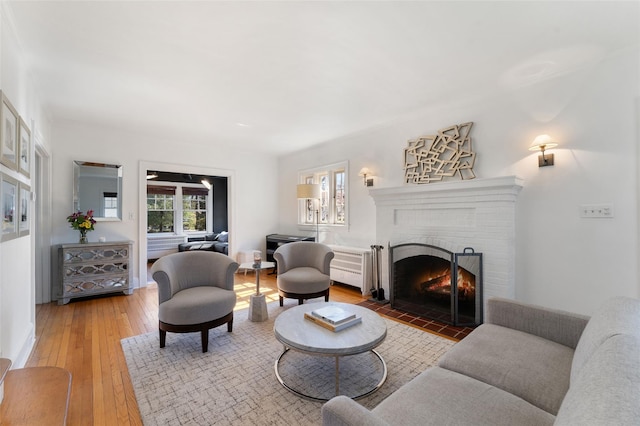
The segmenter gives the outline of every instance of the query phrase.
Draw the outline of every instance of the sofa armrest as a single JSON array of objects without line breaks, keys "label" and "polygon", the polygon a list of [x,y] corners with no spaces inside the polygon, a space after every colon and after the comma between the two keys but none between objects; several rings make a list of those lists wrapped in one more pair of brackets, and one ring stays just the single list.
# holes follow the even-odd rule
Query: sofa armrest
[{"label": "sofa armrest", "polygon": [[323,405],[321,410],[322,416],[323,426],[391,426],[383,420],[375,416],[372,412],[346,396],[338,396],[333,398]]},{"label": "sofa armrest", "polygon": [[572,313],[523,303],[512,300],[499,298],[490,298],[487,303],[487,309],[486,322],[532,334],[575,349],[579,339],[589,319],[587,316]]}]

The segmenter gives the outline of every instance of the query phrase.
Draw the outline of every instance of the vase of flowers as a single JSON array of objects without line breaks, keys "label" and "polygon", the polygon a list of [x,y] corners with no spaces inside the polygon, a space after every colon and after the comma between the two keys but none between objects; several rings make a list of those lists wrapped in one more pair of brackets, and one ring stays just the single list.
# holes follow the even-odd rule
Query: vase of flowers
[{"label": "vase of flowers", "polygon": [[87,236],[87,232],[94,230],[94,225],[96,222],[93,218],[93,210],[88,210],[86,214],[79,211],[68,216],[67,220],[72,228],[80,231],[80,237],[79,242],[84,244],[88,242]]}]

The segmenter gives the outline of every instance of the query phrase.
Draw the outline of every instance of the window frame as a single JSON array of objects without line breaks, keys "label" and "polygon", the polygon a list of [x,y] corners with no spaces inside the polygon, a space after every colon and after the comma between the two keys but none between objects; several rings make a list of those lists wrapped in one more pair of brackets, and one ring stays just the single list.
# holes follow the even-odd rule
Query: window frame
[{"label": "window frame", "polygon": [[[184,211],[189,209],[184,209],[183,204],[183,188],[195,188],[202,189],[203,185],[194,183],[166,182],[158,181],[148,182],[146,186],[171,186],[175,187],[175,192],[173,202],[173,220],[174,228],[173,232],[165,232],[151,233],[147,232],[147,235],[177,235],[194,236],[212,233],[213,225],[213,198],[212,189],[207,189],[206,212],[206,231],[197,231],[185,230],[183,224]],[[148,207],[146,213],[148,218]]]},{"label": "window frame", "polygon": [[[209,217],[212,212],[210,205],[211,196],[210,191],[205,188],[206,194],[186,194],[182,190],[181,199],[181,205],[180,207],[182,211],[181,224],[183,233],[190,235],[198,233],[206,232],[210,229],[209,222]],[[196,217],[198,212],[205,212],[205,230],[185,230],[184,224],[186,212],[192,212],[196,213]],[[184,207],[185,201],[185,196],[192,197],[206,197],[204,200],[204,209],[196,208],[198,209],[186,208]],[[199,203],[203,200],[195,200]]]},{"label": "window frame", "polygon": [[[344,161],[304,170],[298,172],[298,183],[303,184],[322,184],[320,206],[317,201],[301,199],[298,200],[298,204],[297,225],[302,229],[312,229],[316,224],[315,208],[319,209],[318,217],[319,219],[318,223],[320,227],[348,227],[349,208],[348,195],[348,191],[349,161]],[[343,189],[342,187],[344,217],[341,222],[338,216],[337,195],[338,191],[337,184],[337,175],[342,173],[343,181]]]},{"label": "window frame", "polygon": [[[150,195],[162,196],[163,204],[165,208],[149,210],[149,192],[147,187],[146,201],[147,231],[146,230],[147,235],[176,235],[176,223],[175,216],[176,212],[175,208],[176,198],[176,191],[175,186],[166,184],[162,185],[158,184],[159,185],[147,185],[152,186],[161,187],[165,188],[164,192],[157,192]],[[149,213],[158,211],[163,212],[170,212],[172,215],[173,230],[165,232],[149,232]],[[167,202],[170,198],[172,207],[171,209],[166,208]],[[156,197],[156,203],[158,200]]]}]

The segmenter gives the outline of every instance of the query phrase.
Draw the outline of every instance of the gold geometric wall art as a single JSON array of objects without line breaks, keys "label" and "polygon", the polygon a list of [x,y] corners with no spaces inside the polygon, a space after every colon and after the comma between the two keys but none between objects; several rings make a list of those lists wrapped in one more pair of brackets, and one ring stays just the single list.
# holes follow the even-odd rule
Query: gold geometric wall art
[{"label": "gold geometric wall art", "polygon": [[473,169],[475,160],[470,133],[473,123],[469,122],[455,125],[439,130],[437,135],[431,135],[408,141],[408,146],[404,149],[405,173],[405,183],[424,184],[442,180],[447,177],[454,177],[457,173],[462,180],[476,178]]}]

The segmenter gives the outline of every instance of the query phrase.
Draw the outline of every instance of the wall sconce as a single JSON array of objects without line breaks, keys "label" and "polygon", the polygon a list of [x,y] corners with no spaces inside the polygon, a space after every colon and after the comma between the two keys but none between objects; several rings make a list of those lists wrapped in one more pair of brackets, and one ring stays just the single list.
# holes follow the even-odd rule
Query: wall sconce
[{"label": "wall sconce", "polygon": [[554,154],[545,154],[545,150],[556,147],[558,144],[548,135],[544,134],[536,137],[533,142],[529,148],[530,151],[541,151],[541,154],[538,158],[538,163],[539,167],[551,166],[554,165]]},{"label": "wall sconce", "polygon": [[358,175],[363,177],[364,181],[364,186],[368,187],[373,186],[373,178],[366,179],[368,175],[372,175],[372,173],[368,168],[364,167],[360,170]]},{"label": "wall sconce", "polygon": [[147,174],[146,179],[149,180],[154,179],[158,177],[158,174],[156,172],[148,171]]},{"label": "wall sconce", "polygon": [[[321,196],[321,184],[297,184],[297,199],[305,199],[318,200],[318,204]],[[319,243],[319,206],[318,209],[315,209],[316,235],[315,241]]]},{"label": "wall sconce", "polygon": [[205,178],[204,177],[201,181],[202,185],[204,185],[209,191],[212,187],[212,186],[210,182]]}]

